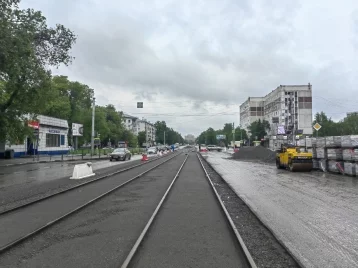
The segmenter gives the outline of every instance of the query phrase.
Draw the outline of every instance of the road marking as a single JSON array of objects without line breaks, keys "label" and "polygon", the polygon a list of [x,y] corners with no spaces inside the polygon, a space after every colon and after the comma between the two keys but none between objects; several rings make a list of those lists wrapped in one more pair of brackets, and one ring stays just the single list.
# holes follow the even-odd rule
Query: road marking
[{"label": "road marking", "polygon": [[45,169],[52,168],[49,166],[45,167],[43,168]]}]

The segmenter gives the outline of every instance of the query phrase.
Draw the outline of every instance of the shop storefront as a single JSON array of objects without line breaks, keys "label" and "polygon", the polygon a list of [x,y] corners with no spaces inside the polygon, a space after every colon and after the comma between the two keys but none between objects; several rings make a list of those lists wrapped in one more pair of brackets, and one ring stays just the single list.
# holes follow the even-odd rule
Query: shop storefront
[{"label": "shop storefront", "polygon": [[50,155],[55,155],[64,154],[68,153],[69,149],[68,142],[68,129],[69,129],[67,120],[60,119],[46,116],[39,115],[36,122],[31,122],[30,127],[32,127],[36,138],[32,139],[29,137],[24,140],[21,144],[12,144],[6,143],[4,150],[10,149],[14,151],[14,156],[17,157],[29,155],[45,154]]}]

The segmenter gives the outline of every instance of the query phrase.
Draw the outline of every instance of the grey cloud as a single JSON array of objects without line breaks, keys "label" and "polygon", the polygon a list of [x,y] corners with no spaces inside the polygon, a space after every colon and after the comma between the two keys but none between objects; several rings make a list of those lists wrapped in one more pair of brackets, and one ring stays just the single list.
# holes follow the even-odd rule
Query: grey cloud
[{"label": "grey cloud", "polygon": [[[314,5],[308,0],[214,1],[197,1],[183,0],[130,2],[126,1],[108,1],[107,5],[100,4],[99,0],[85,1],[78,1],[71,6],[52,0],[45,5],[46,15],[53,21],[63,23],[74,30],[78,36],[78,41],[73,50],[76,60],[72,66],[62,70],[69,75],[93,87],[104,96],[120,94],[130,92],[137,98],[152,100],[163,96],[169,100],[177,99],[193,101],[186,110],[204,111],[211,111],[208,106],[233,103],[239,104],[249,96],[263,96],[281,84],[306,84],[310,81],[313,86],[314,102],[314,110],[327,110],[333,113],[351,109],[352,104],[343,104],[332,108],[332,101],[343,98],[343,92],[350,100],[358,85],[355,78],[358,66],[353,60],[348,61],[349,56],[355,59],[355,55],[347,54],[350,44],[344,43],[345,51],[333,46],[334,34],[328,27],[316,28],[309,26],[314,25],[320,16],[313,16],[307,12],[319,12],[319,5],[325,5],[325,1],[317,0]],[[358,48],[358,11],[351,12],[345,17],[339,17],[347,10],[357,10],[358,4],[350,0],[349,7],[343,7],[338,2],[335,9],[326,9],[338,18],[336,24],[345,26],[349,20],[352,43]],[[178,118],[177,122],[183,130],[190,128],[194,132],[209,126],[220,127],[228,120],[237,121],[239,115],[226,117],[190,118]],[[169,108],[170,112],[180,111],[180,107],[174,104]],[[42,2],[31,0],[41,10]],[[321,49],[328,58],[320,59]],[[167,118],[168,122],[176,123],[175,118]],[[329,36],[329,40],[320,40]],[[203,126],[203,122],[207,122],[208,126]],[[187,122],[188,126],[179,122]]]}]

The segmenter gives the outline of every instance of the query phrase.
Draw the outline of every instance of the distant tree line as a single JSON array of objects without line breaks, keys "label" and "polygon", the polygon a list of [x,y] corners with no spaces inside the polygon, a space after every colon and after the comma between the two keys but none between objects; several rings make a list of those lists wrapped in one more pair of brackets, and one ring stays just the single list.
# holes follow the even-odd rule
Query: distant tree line
[{"label": "distant tree line", "polygon": [[[353,114],[347,116],[343,119],[337,122],[328,117],[324,112],[320,112],[315,115],[312,126],[313,125],[318,122],[322,127],[317,133],[313,129],[313,136],[316,136],[318,134],[319,137],[329,136],[352,135],[358,135],[358,114],[353,113]],[[211,144],[216,145],[222,143],[226,145],[230,144],[233,138],[232,131],[232,123],[226,123],[223,128],[224,129],[215,130],[211,127],[201,133],[196,140],[197,143],[204,144]],[[235,140],[241,140],[241,132],[242,134],[242,139],[247,141],[249,138],[251,141],[255,140],[260,140],[264,138],[267,134],[270,129],[270,125],[268,121],[264,120],[258,120],[251,123],[248,128],[250,135],[244,129],[240,129],[240,127],[235,127]],[[216,135],[223,134],[227,137],[223,140],[216,140]]]}]

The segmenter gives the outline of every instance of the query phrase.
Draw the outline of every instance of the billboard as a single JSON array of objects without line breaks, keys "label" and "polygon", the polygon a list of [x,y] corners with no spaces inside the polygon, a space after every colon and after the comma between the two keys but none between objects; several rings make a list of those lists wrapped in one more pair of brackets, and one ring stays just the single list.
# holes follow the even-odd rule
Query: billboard
[{"label": "billboard", "polygon": [[217,140],[226,139],[226,135],[216,135],[216,138]]},{"label": "billboard", "polygon": [[285,130],[285,126],[278,126],[277,133],[278,135],[282,135],[286,134]]},{"label": "billboard", "polygon": [[72,136],[83,136],[83,124],[72,123]]}]

